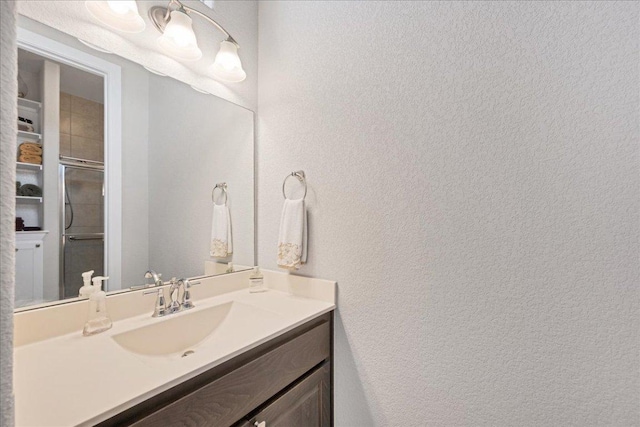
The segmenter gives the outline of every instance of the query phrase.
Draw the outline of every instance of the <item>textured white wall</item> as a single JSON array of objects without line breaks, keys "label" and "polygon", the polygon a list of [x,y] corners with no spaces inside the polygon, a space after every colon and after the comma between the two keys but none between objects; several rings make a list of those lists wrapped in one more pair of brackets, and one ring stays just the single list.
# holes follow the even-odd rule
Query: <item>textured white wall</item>
[{"label": "textured white wall", "polygon": [[336,330],[336,425],[341,426],[388,425],[640,425],[639,332],[638,302],[640,229],[638,126],[639,3],[473,2],[259,2],[259,262],[274,269],[283,177],[292,170],[305,169],[310,185],[310,262],[299,273],[338,280],[339,296]]},{"label": "textured white wall", "polygon": [[0,427],[11,427],[14,423],[13,368],[13,323],[15,267],[15,168],[17,117],[17,55],[16,32],[16,5],[14,1],[1,1],[0,6],[0,84],[0,252]]}]

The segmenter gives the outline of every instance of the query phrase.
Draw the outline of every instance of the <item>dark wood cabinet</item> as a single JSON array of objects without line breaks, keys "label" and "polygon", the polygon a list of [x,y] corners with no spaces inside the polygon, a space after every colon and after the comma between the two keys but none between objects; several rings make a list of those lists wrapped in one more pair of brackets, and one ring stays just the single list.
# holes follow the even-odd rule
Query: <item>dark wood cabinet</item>
[{"label": "dark wood cabinet", "polygon": [[331,371],[330,362],[324,362],[322,365],[306,376],[290,389],[285,392],[249,419],[243,426],[250,427],[293,427],[329,427],[331,423]]},{"label": "dark wood cabinet", "polygon": [[255,427],[255,422],[265,421],[267,427],[283,426],[320,427],[332,425],[332,373],[333,313],[327,313],[234,358],[125,411],[103,422],[101,426],[180,426],[191,427],[210,426],[221,427],[234,425]]}]

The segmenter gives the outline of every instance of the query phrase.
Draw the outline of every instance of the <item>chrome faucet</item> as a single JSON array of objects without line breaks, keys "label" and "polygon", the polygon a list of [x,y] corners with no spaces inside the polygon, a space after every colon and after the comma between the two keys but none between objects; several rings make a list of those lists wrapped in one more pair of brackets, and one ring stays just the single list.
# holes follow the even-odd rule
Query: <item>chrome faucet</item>
[{"label": "chrome faucet", "polygon": [[163,286],[164,284],[161,278],[162,275],[157,273],[152,270],[148,270],[143,277],[146,279],[153,279],[154,283],[150,284],[146,283],[141,285],[134,285],[129,288],[132,290],[138,290],[155,287]]},{"label": "chrome faucet", "polygon": [[[161,317],[181,311],[193,308],[195,304],[191,301],[190,290],[191,286],[199,284],[202,282],[192,282],[187,279],[181,279],[177,280],[174,276],[169,282],[170,286],[169,291],[170,302],[167,306],[164,295],[163,288],[144,291],[142,295],[147,295],[156,293],[157,297],[154,311],[151,317]],[[183,289],[181,302],[178,301],[181,287]]]},{"label": "chrome faucet", "polygon": [[152,270],[148,270],[145,274],[144,276],[147,280],[148,279],[152,278],[154,282],[154,286],[161,286],[165,283],[161,280],[161,274],[157,274],[156,272]]}]

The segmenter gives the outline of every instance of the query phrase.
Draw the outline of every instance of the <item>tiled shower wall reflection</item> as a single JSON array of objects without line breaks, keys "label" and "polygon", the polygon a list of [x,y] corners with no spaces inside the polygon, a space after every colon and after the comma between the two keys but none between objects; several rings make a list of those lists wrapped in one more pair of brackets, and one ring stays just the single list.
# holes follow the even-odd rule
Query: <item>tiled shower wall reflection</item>
[{"label": "tiled shower wall reflection", "polygon": [[79,290],[82,285],[82,272],[90,270],[94,270],[94,276],[103,276],[104,250],[104,242],[101,240],[84,241],[68,242],[65,246],[65,269],[64,296],[65,298],[78,296]]},{"label": "tiled shower wall reflection", "polygon": [[[103,161],[104,145],[103,129],[104,119],[104,110],[101,104],[68,94],[60,93],[60,154],[64,156],[97,161]],[[104,232],[104,176],[103,172],[68,168],[65,179],[68,198],[65,203],[66,235],[84,235]],[[104,240],[70,240],[66,238],[64,256],[64,297],[76,297],[82,284],[81,273],[88,270],[95,270],[94,275],[103,275],[104,255]]]},{"label": "tiled shower wall reflection", "polygon": [[104,157],[104,105],[99,103],[61,92],[60,97],[60,155],[70,157],[98,161],[103,161]]}]

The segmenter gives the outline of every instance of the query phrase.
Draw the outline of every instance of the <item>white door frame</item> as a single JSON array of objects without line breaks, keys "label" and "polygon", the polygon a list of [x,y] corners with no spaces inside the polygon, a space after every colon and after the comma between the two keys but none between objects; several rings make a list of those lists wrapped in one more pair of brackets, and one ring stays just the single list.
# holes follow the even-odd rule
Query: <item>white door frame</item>
[{"label": "white door frame", "polygon": [[104,123],[105,151],[104,155],[105,161],[105,222],[104,227],[105,243],[104,272],[109,275],[108,290],[118,290],[122,287],[121,276],[122,212],[121,206],[122,200],[122,170],[121,155],[122,133],[121,96],[121,70],[119,66],[84,52],[25,29],[18,27],[17,36],[18,47],[32,52],[57,62],[66,64],[90,73],[103,77],[104,83],[105,117]]}]

